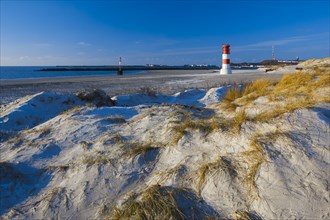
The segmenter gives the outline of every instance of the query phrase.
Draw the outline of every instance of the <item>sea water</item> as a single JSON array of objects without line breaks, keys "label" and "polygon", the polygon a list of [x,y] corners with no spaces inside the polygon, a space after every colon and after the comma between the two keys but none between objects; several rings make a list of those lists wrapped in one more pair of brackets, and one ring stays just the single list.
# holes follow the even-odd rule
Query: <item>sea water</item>
[{"label": "sea water", "polygon": [[[16,67],[10,66],[0,66],[0,80],[22,79],[35,78],[41,78],[64,77],[68,77],[91,76],[100,76],[113,75],[117,75],[117,71],[113,70],[109,71],[38,71],[38,70],[46,68],[51,68],[53,67],[45,66],[14,66]],[[130,74],[137,74],[145,72],[146,71],[136,70],[125,70],[123,75]]]}]

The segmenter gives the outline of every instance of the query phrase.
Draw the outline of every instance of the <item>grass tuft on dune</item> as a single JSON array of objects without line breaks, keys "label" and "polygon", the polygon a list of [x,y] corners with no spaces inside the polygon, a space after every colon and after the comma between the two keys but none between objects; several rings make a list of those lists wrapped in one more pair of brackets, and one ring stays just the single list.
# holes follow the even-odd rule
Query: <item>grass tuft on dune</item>
[{"label": "grass tuft on dune", "polygon": [[222,107],[223,109],[231,112],[236,110],[238,106],[244,109],[248,107],[250,103],[260,97],[267,97],[270,103],[274,103],[275,104],[271,111],[267,110],[259,113],[253,117],[244,117],[244,110],[236,111],[232,120],[232,126],[233,130],[238,131],[243,123],[248,120],[255,122],[268,122],[282,114],[292,112],[298,109],[306,108],[310,108],[314,106],[318,103],[324,102],[329,103],[330,99],[328,92],[318,93],[320,89],[330,89],[330,74],[327,68],[319,68],[315,71],[300,71],[295,73],[284,75],[282,79],[277,84],[273,86],[269,80],[262,79],[254,81],[253,83],[246,85],[242,92],[239,88],[235,88],[228,90],[223,100]]},{"label": "grass tuft on dune", "polygon": [[241,88],[237,87],[233,87],[235,88],[228,89],[225,96],[223,97],[221,107],[222,105],[222,108],[232,111],[235,111],[238,106],[236,103],[234,103],[235,100],[242,97],[242,93]]},{"label": "grass tuft on dune", "polygon": [[242,156],[247,160],[247,164],[248,166],[246,174],[244,178],[244,182],[246,186],[247,191],[251,198],[256,198],[258,195],[258,190],[256,182],[257,175],[263,162],[267,161],[269,157],[268,155],[268,151],[266,150],[266,146],[270,146],[279,138],[290,138],[289,133],[277,129],[272,132],[263,133],[257,132],[250,137],[250,144],[249,142],[250,147],[248,151],[243,152]]},{"label": "grass tuft on dune", "polygon": [[203,186],[208,178],[207,179],[207,175],[209,175],[215,172],[223,171],[228,172],[229,176],[235,177],[237,174],[236,169],[233,165],[230,160],[223,156],[219,156],[216,160],[211,162],[202,164],[199,168],[197,172],[198,174],[198,180],[196,188],[197,188],[197,193],[200,197]]},{"label": "grass tuft on dune", "polygon": [[167,187],[156,184],[151,186],[146,190],[139,194],[134,193],[119,207],[114,207],[110,215],[107,219],[115,220],[124,219],[219,219],[220,216],[211,208],[204,203],[201,198],[196,196],[192,191],[186,188],[178,187]]},{"label": "grass tuft on dune", "polygon": [[153,150],[159,149],[160,147],[160,145],[159,144],[151,143],[129,143],[128,146],[128,150],[124,152],[124,157],[131,158],[135,159],[134,158],[139,155],[145,156],[147,153]]}]

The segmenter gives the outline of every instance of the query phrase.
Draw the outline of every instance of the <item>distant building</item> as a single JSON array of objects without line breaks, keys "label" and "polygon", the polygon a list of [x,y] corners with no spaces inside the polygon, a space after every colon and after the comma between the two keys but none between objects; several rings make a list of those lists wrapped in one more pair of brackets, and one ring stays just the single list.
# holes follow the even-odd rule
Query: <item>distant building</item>
[{"label": "distant building", "polygon": [[298,64],[300,62],[298,57],[298,60],[278,60],[277,59],[278,63],[285,64]]}]

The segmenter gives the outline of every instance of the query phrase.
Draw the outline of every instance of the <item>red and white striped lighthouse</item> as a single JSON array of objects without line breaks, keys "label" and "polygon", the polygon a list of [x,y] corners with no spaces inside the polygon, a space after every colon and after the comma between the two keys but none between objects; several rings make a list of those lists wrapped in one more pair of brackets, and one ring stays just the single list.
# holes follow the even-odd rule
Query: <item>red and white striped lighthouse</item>
[{"label": "red and white striped lighthouse", "polygon": [[232,74],[232,73],[230,65],[230,56],[229,58],[230,50],[230,45],[228,44],[222,44],[222,67],[220,73],[222,75]]}]

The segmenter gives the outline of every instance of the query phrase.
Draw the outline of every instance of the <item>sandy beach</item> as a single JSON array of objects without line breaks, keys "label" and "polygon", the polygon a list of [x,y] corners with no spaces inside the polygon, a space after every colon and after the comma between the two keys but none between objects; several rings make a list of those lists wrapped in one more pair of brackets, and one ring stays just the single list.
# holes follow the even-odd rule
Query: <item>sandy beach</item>
[{"label": "sandy beach", "polygon": [[260,78],[266,78],[272,81],[278,81],[284,73],[293,72],[295,67],[292,66],[284,70],[265,73],[263,70],[234,70],[232,75],[219,75],[219,70],[157,70],[151,71],[141,74],[117,76],[93,76],[71,77],[46,78],[30,79],[6,80],[1,80],[1,91],[0,96],[1,104],[5,104],[27,95],[31,95],[42,91],[55,92],[67,94],[87,89],[98,88],[107,92],[110,96],[127,94],[139,92],[144,87],[148,87],[159,93],[172,94],[179,92],[185,89],[196,88],[210,88],[228,84],[237,84],[251,82]]}]

